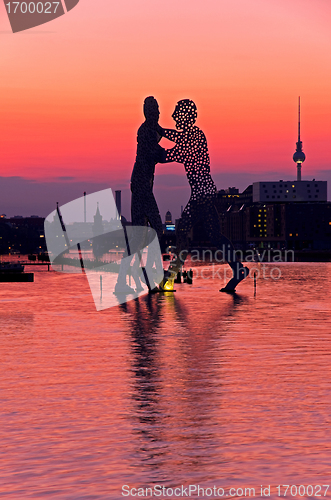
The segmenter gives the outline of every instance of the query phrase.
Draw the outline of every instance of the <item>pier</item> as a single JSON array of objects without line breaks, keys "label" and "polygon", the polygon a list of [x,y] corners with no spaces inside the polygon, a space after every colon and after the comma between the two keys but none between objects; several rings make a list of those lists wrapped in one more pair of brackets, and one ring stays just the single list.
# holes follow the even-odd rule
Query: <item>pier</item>
[{"label": "pier", "polygon": [[51,263],[51,262],[38,261],[22,260],[18,260],[20,261],[10,262],[9,260],[8,264],[13,264],[13,263],[17,264],[18,263],[24,266],[46,266],[48,267],[48,271],[50,271]]},{"label": "pier", "polygon": [[34,273],[30,273],[4,272],[0,272],[0,283],[19,283],[34,282]]}]

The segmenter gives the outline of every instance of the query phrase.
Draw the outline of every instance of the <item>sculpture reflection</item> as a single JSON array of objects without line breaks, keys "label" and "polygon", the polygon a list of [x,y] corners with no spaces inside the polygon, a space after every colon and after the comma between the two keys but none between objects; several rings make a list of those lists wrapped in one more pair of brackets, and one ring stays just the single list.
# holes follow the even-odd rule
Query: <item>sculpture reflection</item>
[{"label": "sculpture reflection", "polygon": [[[160,480],[163,469],[178,471],[182,466],[196,473],[201,473],[205,464],[210,458],[210,447],[222,442],[223,436],[215,434],[219,406],[222,400],[223,383],[220,373],[224,352],[222,348],[222,338],[227,334],[222,325],[228,319],[235,315],[245,301],[239,296],[230,296],[221,307],[207,312],[198,308],[192,313],[192,308],[187,308],[185,298],[172,293],[166,293],[161,295],[149,295],[122,305],[123,320],[130,325],[131,337],[133,399],[135,403],[134,419],[138,426],[134,424],[135,431],[140,435],[140,445],[137,451],[137,459],[150,479],[152,470],[156,482]],[[164,481],[171,481],[170,477],[161,477]],[[180,447],[180,454],[173,451]]]}]

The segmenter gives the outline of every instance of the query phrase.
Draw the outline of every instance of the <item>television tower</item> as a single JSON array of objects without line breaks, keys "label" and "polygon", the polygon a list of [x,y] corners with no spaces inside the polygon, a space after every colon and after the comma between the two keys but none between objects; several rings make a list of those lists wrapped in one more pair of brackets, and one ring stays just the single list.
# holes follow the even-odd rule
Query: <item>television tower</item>
[{"label": "television tower", "polygon": [[303,151],[302,150],[302,142],[300,139],[300,98],[299,96],[298,117],[298,141],[296,144],[296,151],[293,156],[293,160],[297,165],[297,181],[301,181],[301,166],[303,162],[304,162],[306,157]]}]

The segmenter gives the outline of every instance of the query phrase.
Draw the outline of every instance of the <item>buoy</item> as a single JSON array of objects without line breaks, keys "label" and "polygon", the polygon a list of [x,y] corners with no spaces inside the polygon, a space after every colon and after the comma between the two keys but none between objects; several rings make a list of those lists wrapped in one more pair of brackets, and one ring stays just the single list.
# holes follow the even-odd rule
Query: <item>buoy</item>
[{"label": "buoy", "polygon": [[177,290],[174,290],[174,284],[175,280],[174,279],[164,278],[160,284],[159,286],[159,290],[161,293],[164,292],[174,292]]},{"label": "buoy", "polygon": [[192,285],[193,281],[193,271],[191,268],[187,273],[187,277],[186,281],[188,285],[189,284]]},{"label": "buoy", "polygon": [[174,281],[176,283],[180,283],[182,282],[181,279],[182,274],[181,271],[179,271]]}]

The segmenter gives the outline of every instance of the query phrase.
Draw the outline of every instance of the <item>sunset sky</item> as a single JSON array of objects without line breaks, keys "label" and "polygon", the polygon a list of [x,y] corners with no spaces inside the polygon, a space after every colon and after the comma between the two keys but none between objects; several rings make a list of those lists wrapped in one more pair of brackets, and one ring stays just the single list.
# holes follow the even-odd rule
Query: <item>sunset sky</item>
[{"label": "sunset sky", "polygon": [[[129,182],[136,151],[136,131],[143,120],[142,105],[145,96],[154,95],[160,104],[160,125],[173,127],[171,116],[176,102],[184,98],[194,99],[198,108],[198,126],[206,133],[211,159],[211,171],[219,189],[234,186],[244,189],[251,181],[293,179],[297,173],[292,158],[297,138],[297,101],[301,95],[303,149],[306,155],[302,170],[303,178],[314,178],[331,182],[329,151],[331,131],[331,1],[326,0],[170,0],[163,2],[152,0],[80,0],[80,4],[67,14],[45,25],[16,34],[12,34],[3,1],[0,5],[0,213],[47,216],[55,207],[56,201],[64,203],[87,192],[109,187],[123,190],[124,215],[129,218]],[[189,191],[183,165],[156,166],[155,191],[162,218],[169,208],[176,218],[188,199]]]}]

